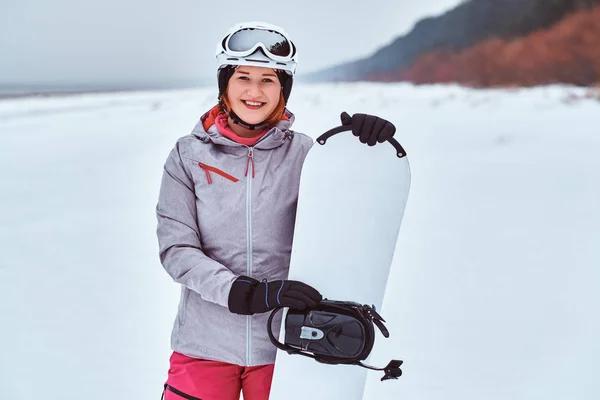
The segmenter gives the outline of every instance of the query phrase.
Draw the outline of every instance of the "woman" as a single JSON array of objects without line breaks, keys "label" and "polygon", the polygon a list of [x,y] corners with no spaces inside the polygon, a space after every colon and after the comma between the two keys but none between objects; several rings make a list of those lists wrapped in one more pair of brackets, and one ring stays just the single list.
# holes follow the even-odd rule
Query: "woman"
[{"label": "woman", "polygon": [[[285,108],[291,92],[296,65],[296,48],[282,28],[262,23],[243,23],[232,28],[217,47],[219,103],[202,116],[191,134],[178,139],[165,164],[157,208],[159,248],[161,263],[172,278],[183,287],[171,341],[172,353],[164,395],[167,399],[238,400],[242,391],[245,400],[268,400],[276,352],[266,333],[267,311],[279,306],[300,309],[312,308],[322,299],[321,294],[307,283],[287,280],[302,162],[314,142],[308,135],[290,131],[295,116]],[[344,113],[342,119],[363,142],[370,145],[387,140],[396,131],[392,124],[375,116],[356,114],[352,117]],[[277,320],[272,330],[277,331],[281,321]]]}]

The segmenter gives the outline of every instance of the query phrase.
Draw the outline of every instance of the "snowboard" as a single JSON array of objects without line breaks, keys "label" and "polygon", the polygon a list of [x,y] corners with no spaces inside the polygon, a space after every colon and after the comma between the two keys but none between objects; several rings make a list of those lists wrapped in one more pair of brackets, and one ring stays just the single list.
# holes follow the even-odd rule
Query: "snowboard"
[{"label": "snowboard", "polygon": [[[289,274],[289,279],[302,281],[316,288],[326,299],[355,302],[374,306],[385,319],[386,311],[381,308],[410,186],[410,167],[405,151],[395,139],[371,146],[362,143],[350,132],[351,126],[340,126],[329,131],[318,138],[306,157],[302,168],[295,228]],[[332,365],[320,363],[310,358],[278,350],[276,359],[270,399],[275,400],[335,399],[354,400],[362,399],[368,373],[380,374],[354,365]],[[374,349],[381,340],[394,340],[393,330],[388,339],[376,332]],[[282,323],[278,338],[283,343],[285,336],[285,323]],[[398,381],[387,381],[380,384],[396,384]],[[282,316],[284,322],[287,309]]]}]

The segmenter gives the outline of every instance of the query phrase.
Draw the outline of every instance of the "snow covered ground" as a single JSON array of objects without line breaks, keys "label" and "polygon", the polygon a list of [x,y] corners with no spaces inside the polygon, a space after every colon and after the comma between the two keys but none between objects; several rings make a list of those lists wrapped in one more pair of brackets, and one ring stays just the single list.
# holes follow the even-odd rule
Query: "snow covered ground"
[{"label": "snow covered ground", "polygon": [[[412,186],[382,313],[392,336],[387,340],[378,335],[371,363],[379,365],[393,357],[404,359],[404,375],[397,381],[379,382],[380,373],[370,373],[364,399],[465,400],[520,399],[600,399],[600,387],[595,380],[600,350],[600,101],[585,97],[586,90],[559,86],[522,90],[472,90],[451,86],[414,87],[409,84],[355,84],[296,86],[289,107],[296,115],[295,129],[314,137],[339,123],[340,111],[374,113],[391,119],[399,129],[396,136],[410,155]],[[0,101],[0,350],[0,397],[13,400],[158,399],[168,366],[169,337],[180,290],[162,269],[157,254],[155,207],[164,160],[177,138],[190,132],[198,117],[216,102],[215,89],[181,91],[80,95],[51,98],[24,98]]]}]

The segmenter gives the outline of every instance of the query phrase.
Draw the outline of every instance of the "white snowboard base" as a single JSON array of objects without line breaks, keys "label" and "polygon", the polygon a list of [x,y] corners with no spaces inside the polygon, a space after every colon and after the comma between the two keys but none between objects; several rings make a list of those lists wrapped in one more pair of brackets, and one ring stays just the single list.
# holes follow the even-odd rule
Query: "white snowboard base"
[{"label": "white snowboard base", "polygon": [[[349,132],[342,132],[328,139],[325,145],[315,144],[306,157],[302,173],[289,279],[299,280],[311,285],[320,291],[324,298],[374,305],[379,312],[382,303],[410,185],[410,168],[407,158],[398,158],[393,147],[386,142],[372,147],[363,144]],[[277,400],[319,400],[324,399],[357,400],[362,399],[367,373],[381,373],[356,366],[323,364],[309,358],[278,351],[270,399]],[[376,341],[386,340],[376,328]],[[284,341],[284,323],[279,340]]]}]

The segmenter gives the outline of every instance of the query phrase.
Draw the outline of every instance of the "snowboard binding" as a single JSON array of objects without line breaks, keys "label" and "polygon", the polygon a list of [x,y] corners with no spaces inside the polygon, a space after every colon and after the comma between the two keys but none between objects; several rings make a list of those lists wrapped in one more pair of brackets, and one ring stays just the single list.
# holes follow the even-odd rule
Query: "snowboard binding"
[{"label": "snowboard binding", "polygon": [[375,307],[347,301],[338,301],[323,299],[315,309],[303,311],[289,309],[284,322],[285,330],[285,343],[279,342],[272,333],[272,321],[274,317],[282,308],[274,309],[268,318],[267,327],[270,340],[278,348],[292,354],[297,354],[312,358],[319,362],[327,364],[354,364],[365,368],[386,372],[381,380],[396,379],[403,374],[400,367],[404,361],[398,360],[392,360],[385,368],[378,368],[362,363],[370,354],[374,345],[375,335],[374,324],[385,337],[389,337],[389,332],[383,324],[385,320],[376,312]]}]

